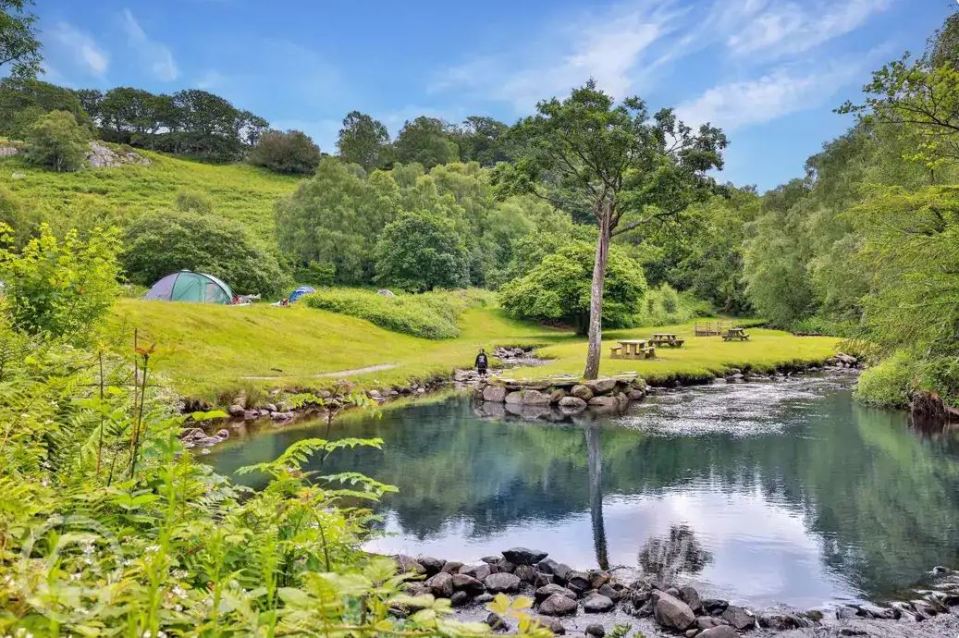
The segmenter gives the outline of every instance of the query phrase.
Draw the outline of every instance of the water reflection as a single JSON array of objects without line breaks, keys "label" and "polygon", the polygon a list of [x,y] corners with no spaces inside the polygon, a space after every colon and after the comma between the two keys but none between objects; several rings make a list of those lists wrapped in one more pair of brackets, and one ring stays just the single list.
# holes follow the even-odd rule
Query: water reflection
[{"label": "water reflection", "polygon": [[[508,415],[478,417],[469,402],[461,399],[385,412],[380,419],[351,419],[333,427],[333,436],[382,436],[385,450],[359,450],[327,461],[323,471],[354,468],[401,488],[383,504],[385,537],[371,544],[374,550],[474,559],[516,544],[543,547],[557,559],[581,567],[623,565],[680,572],[708,591],[757,604],[783,603],[807,606],[862,596],[876,597],[912,583],[935,563],[959,567],[959,441],[953,433],[925,439],[909,429],[903,415],[863,408],[852,403],[847,388],[832,380],[701,388],[655,397],[627,417],[575,423],[527,422]],[[223,472],[276,456],[295,439],[323,434],[323,430],[276,431],[209,456]]]}]

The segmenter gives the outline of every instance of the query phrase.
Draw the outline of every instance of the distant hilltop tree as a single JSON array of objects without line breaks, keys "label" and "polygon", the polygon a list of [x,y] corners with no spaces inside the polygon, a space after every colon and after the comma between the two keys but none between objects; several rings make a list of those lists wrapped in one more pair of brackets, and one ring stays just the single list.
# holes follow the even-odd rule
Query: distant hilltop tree
[{"label": "distant hilltop tree", "polygon": [[251,164],[263,167],[278,173],[293,174],[312,174],[321,160],[320,149],[309,136],[300,131],[292,130],[286,132],[271,130],[263,134],[256,145],[249,153],[248,160]]}]

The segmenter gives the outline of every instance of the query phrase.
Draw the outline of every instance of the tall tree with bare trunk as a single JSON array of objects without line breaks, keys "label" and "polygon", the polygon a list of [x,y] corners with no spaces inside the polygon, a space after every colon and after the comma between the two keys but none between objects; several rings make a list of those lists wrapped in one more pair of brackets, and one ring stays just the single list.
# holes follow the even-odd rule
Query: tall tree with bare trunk
[{"label": "tall tree with bare trunk", "polygon": [[610,242],[614,236],[678,218],[689,205],[717,191],[717,185],[708,171],[722,168],[726,137],[721,130],[706,123],[695,130],[679,121],[671,109],[662,109],[651,116],[644,102],[636,96],[617,103],[591,80],[561,101],[555,98],[538,103],[536,114],[518,122],[510,132],[517,149],[515,164],[499,164],[494,171],[494,182],[501,194],[532,193],[575,215],[586,212],[595,220],[597,234],[591,293],[588,351],[584,377],[590,380],[599,376],[604,285]]}]

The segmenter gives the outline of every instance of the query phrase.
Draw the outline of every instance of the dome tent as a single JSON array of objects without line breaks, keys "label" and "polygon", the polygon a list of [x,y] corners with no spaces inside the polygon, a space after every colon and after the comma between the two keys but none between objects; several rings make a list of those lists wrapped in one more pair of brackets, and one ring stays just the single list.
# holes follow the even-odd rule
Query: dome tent
[{"label": "dome tent", "polygon": [[311,293],[316,292],[315,288],[308,286],[301,286],[297,288],[289,295],[288,300],[289,303],[293,303],[303,296]]},{"label": "dome tent", "polygon": [[229,304],[233,302],[233,293],[228,285],[212,275],[184,270],[168,275],[157,281],[145,295],[145,299],[172,301],[180,301],[206,303]]}]

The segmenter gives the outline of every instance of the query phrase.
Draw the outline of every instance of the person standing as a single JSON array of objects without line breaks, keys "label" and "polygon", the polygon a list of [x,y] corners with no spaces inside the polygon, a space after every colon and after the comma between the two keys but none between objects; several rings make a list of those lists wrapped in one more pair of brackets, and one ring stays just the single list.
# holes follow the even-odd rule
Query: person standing
[{"label": "person standing", "polygon": [[475,366],[478,373],[481,377],[485,377],[487,375],[488,365],[488,358],[486,354],[484,349],[481,348],[475,360]]}]

